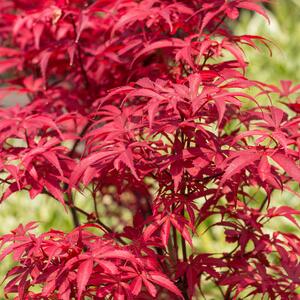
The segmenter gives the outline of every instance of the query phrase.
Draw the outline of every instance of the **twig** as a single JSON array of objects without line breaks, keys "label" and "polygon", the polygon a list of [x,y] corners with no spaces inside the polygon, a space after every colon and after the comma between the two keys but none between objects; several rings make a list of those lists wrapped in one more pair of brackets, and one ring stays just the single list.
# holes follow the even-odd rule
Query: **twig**
[{"label": "twig", "polygon": [[[66,202],[70,208],[74,225],[76,227],[80,226],[80,222],[78,217],[77,212],[74,207],[74,202],[71,193],[68,193],[69,186],[68,183],[64,183],[64,191],[67,191],[66,198]],[[80,46],[79,43],[76,43],[77,50],[78,54],[78,60],[84,82],[85,88],[90,91],[90,85],[86,71],[83,64],[82,51]],[[87,131],[93,122],[89,121],[84,127],[79,135],[80,139],[76,140],[70,152],[69,153],[69,158],[73,158],[74,155],[79,144],[81,139]],[[77,31],[75,22],[73,17],[71,15],[71,21],[73,26],[75,39],[77,35]]]},{"label": "twig", "polygon": [[[95,223],[99,224],[106,232],[111,234],[115,234],[115,233],[110,227],[105,224],[100,220],[96,218],[95,221]],[[88,218],[92,215],[82,209],[74,205],[71,206],[69,206],[69,207],[74,209],[75,211],[80,213],[84,215]],[[113,237],[121,243],[121,244],[126,245],[126,243],[122,238],[115,236]]]}]

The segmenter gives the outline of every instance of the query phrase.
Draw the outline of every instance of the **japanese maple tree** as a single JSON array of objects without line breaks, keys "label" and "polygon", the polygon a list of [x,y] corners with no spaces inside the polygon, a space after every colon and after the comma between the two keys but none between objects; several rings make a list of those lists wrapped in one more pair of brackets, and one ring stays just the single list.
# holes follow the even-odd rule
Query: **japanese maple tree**
[{"label": "japanese maple tree", "polygon": [[[300,86],[285,80],[278,87],[247,78],[247,63],[242,47],[268,48],[268,41],[262,37],[250,35],[235,36],[229,25],[237,23],[241,9],[257,13],[269,20],[259,0],[3,0],[0,4],[0,46],[1,99],[25,97],[26,103],[15,105],[2,105],[0,109],[0,153],[2,201],[6,201],[15,191],[26,190],[31,198],[44,193],[61,202],[61,214],[69,213],[73,220],[75,229],[68,233],[54,229],[36,236],[32,231],[38,225],[34,222],[22,225],[0,238],[1,253],[0,260],[11,254],[18,264],[7,273],[5,293],[19,299],[193,299],[205,299],[202,287],[209,282],[219,290],[219,299],[247,299],[254,296],[264,299],[298,299],[297,288],[300,282],[300,236],[283,230],[271,231],[267,226],[270,220],[279,217],[289,220],[293,226],[300,227],[295,216],[300,214],[296,207],[277,205],[274,191],[287,191],[298,195],[293,186],[300,183],[300,101],[296,99]],[[203,243],[202,235],[217,228],[224,234],[227,249],[219,249],[218,253],[199,251],[195,244]],[[79,192],[85,195],[86,206],[77,204],[75,195]],[[118,218],[120,227],[109,226],[107,222],[113,216]],[[131,211],[131,222],[123,219],[122,208]],[[103,202],[107,203],[105,212],[99,208]],[[86,210],[91,201],[95,210]]]}]

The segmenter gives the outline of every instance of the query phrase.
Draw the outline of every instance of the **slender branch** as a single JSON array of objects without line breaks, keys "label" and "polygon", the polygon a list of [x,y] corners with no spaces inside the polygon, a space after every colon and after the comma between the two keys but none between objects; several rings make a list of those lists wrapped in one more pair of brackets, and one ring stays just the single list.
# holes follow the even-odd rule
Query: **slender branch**
[{"label": "slender branch", "polygon": [[[187,292],[188,285],[187,281],[186,274],[184,274],[182,280],[182,292],[185,299],[189,299]],[[186,242],[182,235],[181,237],[182,251],[183,259],[186,263],[187,259],[186,244]]]},{"label": "slender branch", "polygon": [[224,300],[230,300],[231,298],[231,292],[232,288],[233,287],[229,286],[224,296]]},{"label": "slender branch", "polygon": [[187,259],[187,255],[186,246],[186,242],[184,238],[182,237],[184,236],[181,236],[182,250],[183,259],[186,263]]},{"label": "slender branch", "polygon": [[[73,199],[71,193],[68,193],[69,186],[68,183],[64,183],[64,191],[67,191],[66,198],[66,202],[70,208],[74,225],[76,227],[80,226],[80,223],[79,218],[77,214],[77,210],[75,208]],[[86,71],[84,67],[82,55],[82,51],[80,46],[79,43],[76,43],[77,50],[78,54],[78,60],[84,82],[85,87],[89,92],[90,90],[90,85]],[[74,155],[79,144],[81,140],[81,139],[87,131],[93,122],[89,121],[84,127],[79,135],[80,139],[76,140],[70,152],[69,153],[69,158],[73,158]],[[77,31],[75,22],[73,16],[71,16],[71,20],[74,31],[75,39],[77,35]]]},{"label": "slender branch", "polygon": [[[75,209],[74,208],[74,202],[71,194],[66,194],[67,200],[66,198],[66,202],[70,208],[72,216],[74,226],[76,227],[80,226],[80,222]],[[79,139],[76,140],[70,152],[69,153],[69,157],[72,158],[73,158],[76,151],[78,145],[79,145],[81,138],[87,131],[91,125],[92,123],[90,120],[84,127],[79,135]],[[69,184],[68,183],[64,183],[63,189],[64,191],[68,191],[69,187]]]},{"label": "slender branch", "polygon": [[223,24],[226,17],[226,15],[224,15],[220,20],[214,27],[210,32],[210,34],[214,33],[220,26],[221,25]]},{"label": "slender branch", "polygon": [[199,279],[198,287],[201,295],[204,300],[206,300],[206,298],[204,292],[203,292],[201,284],[202,280],[201,278],[202,274],[200,274]]},{"label": "slender branch", "polygon": [[[184,273],[182,277],[182,287],[181,289],[184,299],[189,299],[189,297],[187,291],[188,287],[188,283],[186,275],[186,273]],[[181,244],[183,260],[185,262],[187,262],[187,255],[186,246],[186,242],[183,236],[181,234]],[[186,140],[185,137],[184,132],[181,132],[181,142],[184,148],[186,144]],[[185,196],[186,189],[189,190],[188,186],[184,185],[183,185],[181,189],[181,193],[184,198]],[[184,182],[188,182],[187,174],[185,170],[183,177],[185,178]],[[185,213],[184,205],[181,212],[181,214],[183,217],[184,219],[184,211]],[[184,119],[183,115],[182,117],[181,115],[182,120]]]},{"label": "slender branch", "polygon": [[73,158],[75,153],[78,146],[81,141],[81,139],[85,134],[88,130],[92,124],[92,121],[88,121],[84,127],[83,128],[79,135],[79,139],[78,139],[75,141],[73,146],[69,153],[69,155],[72,159]]},{"label": "slender branch", "polygon": [[98,209],[96,196],[96,192],[93,187],[92,195],[93,199],[94,209],[96,216],[97,219],[100,220],[100,217]]},{"label": "slender branch", "polygon": [[268,195],[266,195],[265,199],[264,199],[259,208],[259,212],[263,212],[262,211],[268,200]]},{"label": "slender branch", "polygon": [[173,225],[172,227],[173,235],[173,241],[174,248],[173,250],[176,261],[178,258],[178,250],[177,235],[176,229]]},{"label": "slender branch", "polygon": [[[97,217],[95,220],[95,223],[99,224],[106,232],[114,235],[115,233],[110,227],[105,224],[100,220]],[[88,218],[92,215],[82,209],[74,205],[73,204],[70,208],[72,207],[75,211],[80,213],[84,215]],[[126,245],[126,243],[122,238],[115,236],[113,237],[121,243],[121,244]]]},{"label": "slender branch", "polygon": [[66,196],[65,195],[66,200],[65,200],[67,204],[70,209],[71,213],[74,226],[75,227],[79,227],[81,225],[80,222],[78,215],[75,209],[74,208],[74,204],[73,204],[74,202],[72,197],[73,196],[69,194],[65,194]]},{"label": "slender branch", "polygon": [[[85,87],[88,91],[90,87],[90,83],[85,69],[84,66],[82,55],[82,50],[80,46],[79,42],[76,41],[76,45],[78,56],[79,68],[80,66],[82,76],[84,81],[84,82]],[[75,21],[72,15],[71,17],[71,22],[73,27],[75,38],[76,40],[77,35],[77,31]]]},{"label": "slender branch", "polygon": [[81,70],[82,75],[84,80],[84,82],[86,89],[89,89],[90,85],[88,77],[83,65],[82,51],[81,48],[77,42],[76,46],[77,44],[78,57],[79,63]]}]

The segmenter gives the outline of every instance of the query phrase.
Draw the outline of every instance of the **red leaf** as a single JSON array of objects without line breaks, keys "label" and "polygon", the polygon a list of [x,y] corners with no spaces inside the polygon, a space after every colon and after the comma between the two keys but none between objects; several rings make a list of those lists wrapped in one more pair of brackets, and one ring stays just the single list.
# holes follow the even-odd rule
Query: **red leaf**
[{"label": "red leaf", "polygon": [[78,292],[77,299],[80,300],[81,298],[82,293],[86,286],[89,280],[92,273],[93,267],[93,259],[89,259],[87,260],[86,260],[79,265],[77,276],[77,284]]},{"label": "red leaf", "polygon": [[269,209],[267,213],[268,217],[272,218],[273,217],[282,216],[288,219],[293,223],[299,228],[300,228],[299,224],[298,223],[292,215],[300,215],[300,211],[298,210],[296,210],[288,206],[279,206],[281,207],[276,207]]},{"label": "red leaf", "polygon": [[182,163],[182,161],[176,161],[171,165],[170,169],[170,173],[174,182],[174,191],[177,192],[179,187],[180,182],[181,182],[184,170]]},{"label": "red leaf", "polygon": [[136,296],[140,293],[142,286],[142,279],[141,277],[137,277],[131,282],[130,286],[132,294]]},{"label": "red leaf", "polygon": [[161,232],[161,236],[162,242],[165,247],[167,247],[170,233],[170,220],[168,217],[162,227]]},{"label": "red leaf", "polygon": [[79,16],[79,19],[76,31],[77,31],[76,39],[75,42],[78,43],[81,35],[84,29],[85,30],[89,25],[89,17],[85,11],[82,11]]},{"label": "red leaf", "polygon": [[2,60],[0,62],[0,73],[3,73],[8,70],[17,66],[20,64],[20,59],[16,58],[10,58],[12,59],[8,59]]},{"label": "red leaf", "polygon": [[173,214],[170,218],[171,222],[174,226],[181,234],[186,241],[192,246],[192,240],[189,232],[187,228],[186,221],[185,219],[180,216],[177,216]]},{"label": "red leaf", "polygon": [[260,159],[261,155],[258,153],[246,151],[242,152],[236,153],[234,155],[235,158],[229,163],[226,164],[228,165],[226,168],[220,184],[222,185],[227,180],[236,174],[237,174],[243,169],[254,162]]},{"label": "red leaf", "polygon": [[48,50],[46,50],[42,52],[40,58],[40,65],[42,76],[44,83],[45,89],[47,86],[47,81],[46,74],[49,61],[50,58],[52,54],[53,53]]},{"label": "red leaf", "polygon": [[276,153],[272,155],[271,158],[282,167],[289,176],[300,183],[300,169],[295,163],[292,159],[285,155],[280,153]]},{"label": "red leaf", "polygon": [[167,48],[172,47],[170,48],[177,47],[181,47],[184,45],[185,45],[183,41],[179,39],[173,38],[169,40],[164,40],[158,41],[146,46],[144,49],[137,54],[131,64],[131,66],[143,55],[158,49]]},{"label": "red leaf", "polygon": [[246,9],[254,11],[260,14],[267,19],[270,24],[270,20],[264,9],[260,6],[259,5],[249,1],[242,1],[236,5],[237,7]]},{"label": "red leaf", "polygon": [[258,166],[258,172],[260,177],[262,181],[266,181],[271,176],[271,168],[266,155],[263,155],[261,158],[260,162]]},{"label": "red leaf", "polygon": [[170,280],[165,276],[157,272],[151,272],[149,273],[150,275],[149,280],[165,288],[173,293],[179,297],[183,299],[183,297],[180,291],[172,281]]},{"label": "red leaf", "polygon": [[104,251],[101,249],[98,250],[100,251],[95,251],[94,254],[95,255],[99,258],[111,258],[122,259],[126,260],[133,261],[135,260],[135,256],[128,251],[122,250],[113,250],[108,252],[102,253]]},{"label": "red leaf", "polygon": [[151,296],[155,298],[157,294],[157,291],[155,287],[149,280],[144,277],[142,277],[143,282],[147,290]]},{"label": "red leaf", "polygon": [[132,153],[130,149],[126,149],[116,160],[115,158],[114,165],[117,170],[119,170],[119,163],[122,162],[129,167],[132,173],[137,180],[139,180],[139,178],[136,172],[134,164],[133,157]]}]

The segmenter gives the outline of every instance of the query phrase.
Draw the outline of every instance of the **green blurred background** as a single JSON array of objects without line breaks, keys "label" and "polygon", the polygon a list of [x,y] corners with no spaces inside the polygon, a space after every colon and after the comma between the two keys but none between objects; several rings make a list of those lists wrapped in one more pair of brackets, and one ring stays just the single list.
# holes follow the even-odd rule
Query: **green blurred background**
[{"label": "green blurred background", "polygon": [[288,79],[300,83],[300,0],[271,0],[267,8],[268,15],[270,19],[270,24],[267,24],[264,18],[257,14],[254,15],[248,12],[243,12],[242,16],[238,24],[234,29],[237,34],[246,34],[261,35],[271,41],[272,58],[266,49],[259,53],[254,50],[246,50],[246,55],[250,64],[248,71],[248,75],[253,79],[263,81],[267,83],[277,83],[282,79]]},{"label": "green blurred background", "polygon": [[[268,14],[270,17],[270,25],[261,16],[246,12],[243,12],[240,18],[239,23],[234,25],[233,29],[236,34],[248,34],[264,36],[271,41],[272,57],[269,56],[269,51],[262,46],[260,53],[253,49],[245,48],[245,54],[250,64],[247,72],[247,76],[252,79],[259,80],[271,84],[278,84],[279,80],[284,79],[292,80],[296,83],[300,83],[300,0],[276,0],[267,6]],[[30,200],[25,192],[20,192],[15,194],[9,199],[0,205],[0,218],[1,222],[0,231],[0,235],[4,234],[15,228],[21,223],[26,223],[32,220],[38,221],[40,224],[38,231],[43,232],[52,228],[66,231],[70,231],[73,226],[70,213],[62,213],[63,209],[58,202],[45,196],[40,196],[33,200]],[[200,240],[195,240],[196,244],[196,249],[200,252],[217,252],[221,249],[226,251],[226,245],[223,235],[222,230],[216,228],[202,235]],[[272,197],[276,199],[276,205],[290,205],[296,208],[300,209],[299,200],[290,194],[284,193],[277,193]],[[217,289],[209,284],[204,285],[204,292],[207,299],[220,299],[220,294]],[[275,230],[279,226],[285,230],[295,232],[296,229],[288,222],[283,219],[278,222],[269,225],[269,230]],[[0,281],[12,265],[11,259],[7,259],[0,264]],[[92,211],[93,207],[87,207],[85,199],[89,195],[77,195],[76,200],[78,205],[86,208],[84,209]],[[124,220],[130,220],[130,213],[124,210]],[[4,299],[3,292],[3,285],[0,288],[0,299]],[[210,225],[206,223],[201,230],[202,233],[206,227]],[[114,220],[105,220],[105,223],[110,224]],[[265,197],[261,193],[257,197]],[[298,186],[294,186],[295,190],[298,190]]]}]

